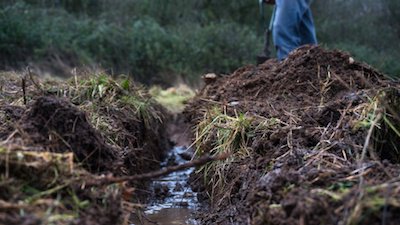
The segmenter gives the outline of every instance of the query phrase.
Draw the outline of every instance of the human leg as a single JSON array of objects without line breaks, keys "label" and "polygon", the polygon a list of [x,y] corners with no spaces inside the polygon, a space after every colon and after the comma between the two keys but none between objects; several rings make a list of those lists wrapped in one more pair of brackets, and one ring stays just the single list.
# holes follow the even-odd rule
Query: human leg
[{"label": "human leg", "polygon": [[308,43],[312,44],[316,43],[316,37],[311,12],[309,8],[309,0],[276,0],[276,11],[273,29],[273,39],[277,52],[277,56],[279,60],[286,58],[289,52],[302,45]]},{"label": "human leg", "polygon": [[310,8],[309,8],[304,12],[300,25],[300,29],[301,45],[308,44],[317,44],[317,40],[315,28],[312,15]]},{"label": "human leg", "polygon": [[298,25],[301,19],[299,11],[299,6],[298,1],[286,0],[276,0],[276,11],[273,28],[273,39],[277,52],[278,59],[281,60],[286,58],[287,54],[295,48],[300,45],[299,27]]}]

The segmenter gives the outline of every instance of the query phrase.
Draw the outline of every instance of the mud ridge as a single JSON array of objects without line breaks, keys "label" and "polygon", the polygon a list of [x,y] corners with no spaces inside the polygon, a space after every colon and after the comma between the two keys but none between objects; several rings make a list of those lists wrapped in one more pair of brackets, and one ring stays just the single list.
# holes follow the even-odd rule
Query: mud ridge
[{"label": "mud ridge", "polygon": [[4,224],[122,224],[129,221],[129,215],[136,210],[134,202],[141,202],[147,195],[138,191],[146,188],[146,182],[128,182],[87,187],[86,182],[107,177],[140,174],[159,168],[169,146],[164,124],[168,119],[168,115],[161,106],[151,100],[145,89],[126,78],[113,78],[105,75],[80,77],[79,82],[76,78],[65,81],[47,81],[37,77],[29,77],[16,74],[9,74],[1,77],[2,91],[0,98],[0,142],[0,223]]},{"label": "mud ridge", "polygon": [[390,79],[364,63],[358,62],[347,53],[335,50],[326,50],[318,46],[304,46],[291,53],[287,59],[281,62],[270,60],[259,66],[247,66],[239,69],[229,76],[218,76],[207,84],[185,110],[186,119],[196,126],[196,154],[215,154],[219,151],[230,152],[233,156],[222,164],[211,164],[206,168],[200,168],[200,177],[207,177],[194,183],[211,204],[211,209],[200,216],[204,224],[380,224],[384,221],[388,224],[396,224],[400,219],[397,215],[399,199],[396,187],[400,187],[400,183],[395,178],[400,171],[397,148],[400,138],[395,134],[400,122],[398,115],[399,83]]}]

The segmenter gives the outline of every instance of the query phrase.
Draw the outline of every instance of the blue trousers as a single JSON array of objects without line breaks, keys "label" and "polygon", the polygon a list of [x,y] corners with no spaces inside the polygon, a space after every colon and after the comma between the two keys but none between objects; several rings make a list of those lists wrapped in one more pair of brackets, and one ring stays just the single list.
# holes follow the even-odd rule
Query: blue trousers
[{"label": "blue trousers", "polygon": [[309,5],[310,0],[276,0],[276,7],[275,16],[272,33],[273,33],[273,39],[277,52],[277,56],[279,60],[286,58],[289,53],[293,50],[305,44],[317,44],[317,41],[315,29],[311,11]]}]

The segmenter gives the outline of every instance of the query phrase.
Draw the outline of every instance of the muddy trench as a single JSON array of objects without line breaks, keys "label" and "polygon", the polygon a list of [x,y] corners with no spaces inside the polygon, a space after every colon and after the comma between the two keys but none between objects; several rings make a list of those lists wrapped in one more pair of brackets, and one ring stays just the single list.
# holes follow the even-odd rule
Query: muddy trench
[{"label": "muddy trench", "polygon": [[[190,144],[189,131],[186,125],[178,121],[160,105],[152,101],[145,90],[124,79],[120,80],[105,76],[87,78],[72,86],[67,82],[46,82],[38,79],[26,81],[23,92],[21,88],[21,76],[17,75],[0,77],[3,88],[0,98],[0,224],[161,224],[198,224],[192,215],[198,208],[197,197],[189,185],[188,180],[194,169],[188,166],[186,170],[178,169],[174,172],[168,171],[167,175],[154,175],[163,170],[190,163],[193,155],[187,148]],[[45,89],[36,88],[35,83],[42,86],[47,85]]]},{"label": "muddy trench", "polygon": [[[193,167],[185,170],[174,172],[162,177],[152,180],[149,190],[154,195],[149,201],[145,209],[142,213],[140,218],[136,216],[132,224],[141,224],[145,225],[150,224],[168,225],[177,224],[184,224],[193,225],[198,224],[194,218],[194,213],[199,206],[197,199],[197,194],[190,188],[189,181],[190,174],[194,171]],[[175,146],[169,151],[165,161],[160,164],[162,168],[187,162],[191,157],[188,153],[185,146]]]},{"label": "muddy trench", "polygon": [[[194,173],[195,168],[191,167],[186,169],[170,173],[164,176],[155,178],[151,180],[147,190],[150,196],[146,201],[145,208],[134,213],[131,225],[174,225],[178,224],[185,225],[194,225],[201,224],[196,219],[196,212],[201,208],[203,203],[198,202],[197,193],[193,190],[190,181],[192,173]],[[160,164],[160,169],[168,168],[190,162],[193,157],[193,150],[188,147],[191,143],[188,125],[181,120],[176,118],[182,115],[175,115],[171,122],[167,126],[167,135],[171,143],[171,147],[166,152],[166,156]]]},{"label": "muddy trench", "polygon": [[[38,87],[37,82],[27,81],[25,91],[21,91],[20,77],[4,80],[0,99],[0,210],[0,224],[121,224],[144,225],[249,224],[253,225],[280,224],[400,224],[400,152],[398,146],[400,142],[400,118],[399,114],[400,82],[391,80],[366,64],[355,61],[348,53],[326,50],[316,46],[306,46],[297,50],[282,62],[271,60],[259,66],[250,65],[240,68],[229,76],[212,76],[196,96],[187,103],[184,112],[172,116],[164,107],[152,101],[146,91],[125,79],[114,80],[105,76],[89,78],[85,81],[59,84],[48,83]],[[201,161],[205,156],[208,161]]]}]

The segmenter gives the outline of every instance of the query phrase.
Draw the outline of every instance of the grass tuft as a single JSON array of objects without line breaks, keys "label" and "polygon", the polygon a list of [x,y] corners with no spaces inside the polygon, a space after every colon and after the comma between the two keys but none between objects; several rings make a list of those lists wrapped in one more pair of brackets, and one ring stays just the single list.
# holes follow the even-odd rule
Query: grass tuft
[{"label": "grass tuft", "polygon": [[279,120],[274,118],[269,119],[261,117],[254,117],[243,114],[237,114],[234,116],[230,116],[216,107],[209,110],[205,115],[204,119],[197,126],[195,143],[196,147],[195,154],[198,157],[207,154],[214,156],[227,153],[231,156],[224,160],[211,162],[199,168],[196,172],[204,174],[205,183],[211,187],[209,194],[213,203],[218,198],[220,203],[224,198],[229,198],[229,182],[227,179],[230,166],[236,161],[246,159],[252,154],[252,150],[249,146],[250,139],[257,133],[273,129],[278,125],[283,123]]}]

